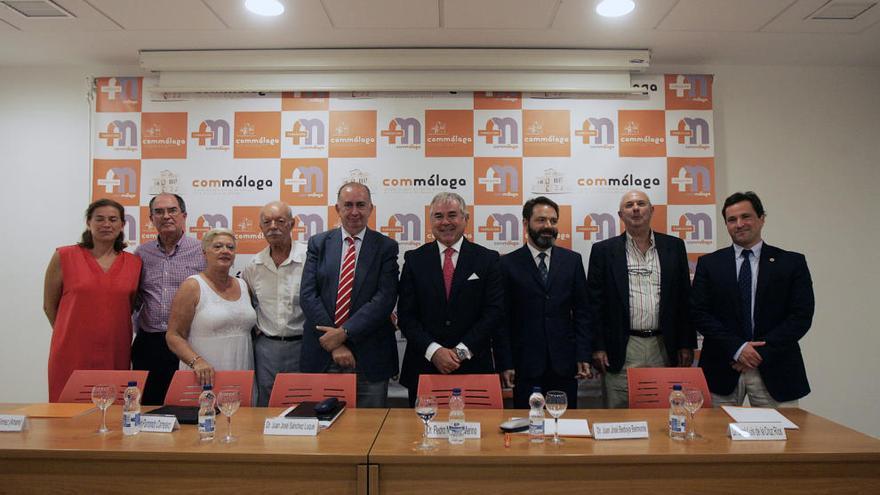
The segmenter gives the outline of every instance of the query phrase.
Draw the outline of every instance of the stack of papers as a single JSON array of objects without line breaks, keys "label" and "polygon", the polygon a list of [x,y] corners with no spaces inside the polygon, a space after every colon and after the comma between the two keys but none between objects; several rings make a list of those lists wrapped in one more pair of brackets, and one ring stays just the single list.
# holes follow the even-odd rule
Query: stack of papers
[{"label": "stack of papers", "polygon": [[799,429],[799,427],[785,417],[775,409],[769,408],[735,407],[737,406],[722,406],[722,408],[736,423],[781,423],[785,429]]}]

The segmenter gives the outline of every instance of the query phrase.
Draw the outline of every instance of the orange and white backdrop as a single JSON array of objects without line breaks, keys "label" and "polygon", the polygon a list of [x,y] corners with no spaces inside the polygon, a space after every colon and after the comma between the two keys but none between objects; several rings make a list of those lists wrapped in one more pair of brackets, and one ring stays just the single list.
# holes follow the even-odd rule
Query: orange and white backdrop
[{"label": "orange and white backdrop", "polygon": [[621,194],[630,189],[645,189],[655,207],[653,228],[684,239],[693,265],[698,255],[715,250],[715,173],[711,75],[634,75],[633,84],[647,91],[647,96],[628,99],[557,97],[525,93],[316,93],[175,95],[150,93],[152,78],[98,77],[92,125],[92,198],[111,197],[126,206],[127,236],[133,247],[157,237],[148,215],[149,199],[160,192],[175,192],[187,200],[187,234],[199,238],[213,227],[230,227],[239,237],[238,271],[266,244],[258,227],[258,212],[263,204],[276,199],[291,204],[296,221],[294,236],[301,241],[339,224],[334,209],[336,191],[343,182],[358,181],[370,186],[375,206],[369,226],[398,240],[402,253],[432,239],[426,207],[436,192],[455,191],[468,201],[471,217],[466,234],[469,239],[505,254],[522,245],[521,205],[532,196],[546,195],[561,205],[559,244],[582,252],[586,261],[592,243],[620,234],[623,227],[616,214]]}]

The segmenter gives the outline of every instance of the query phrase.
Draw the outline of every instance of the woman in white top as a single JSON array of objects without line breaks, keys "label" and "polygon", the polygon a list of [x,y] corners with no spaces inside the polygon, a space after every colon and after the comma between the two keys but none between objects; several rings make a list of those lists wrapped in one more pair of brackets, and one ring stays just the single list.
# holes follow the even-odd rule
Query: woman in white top
[{"label": "woman in white top", "polygon": [[173,300],[166,339],[169,347],[181,360],[180,369],[193,368],[201,384],[213,384],[215,370],[252,370],[254,366],[251,333],[256,321],[256,313],[252,306],[245,282],[228,274],[235,260],[236,240],[234,234],[227,229],[213,229],[204,236],[202,244],[207,264],[204,271],[190,277],[182,283]]}]

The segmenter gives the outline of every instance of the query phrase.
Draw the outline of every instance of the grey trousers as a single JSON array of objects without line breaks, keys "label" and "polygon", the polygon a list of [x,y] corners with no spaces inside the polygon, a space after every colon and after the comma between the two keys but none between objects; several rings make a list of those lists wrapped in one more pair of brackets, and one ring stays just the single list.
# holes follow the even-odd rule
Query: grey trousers
[{"label": "grey trousers", "polygon": [[269,339],[262,335],[258,335],[254,342],[255,364],[255,373],[257,388],[256,406],[264,408],[268,405],[275,379],[276,373],[300,373],[301,340],[291,341],[281,341]]}]

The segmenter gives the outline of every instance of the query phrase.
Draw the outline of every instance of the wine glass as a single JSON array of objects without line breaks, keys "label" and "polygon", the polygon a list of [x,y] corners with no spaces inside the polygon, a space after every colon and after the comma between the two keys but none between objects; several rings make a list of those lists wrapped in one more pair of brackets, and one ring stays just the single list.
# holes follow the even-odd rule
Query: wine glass
[{"label": "wine glass", "polygon": [[556,445],[560,445],[565,442],[559,436],[558,418],[563,415],[567,408],[567,396],[565,392],[556,390],[548,391],[548,392],[545,398],[545,406],[548,412],[554,419],[554,436],[550,443]]},{"label": "wine glass", "polygon": [[224,390],[219,392],[218,397],[218,402],[221,413],[227,418],[227,435],[219,441],[222,443],[232,443],[237,439],[232,435],[231,426],[231,418],[240,407],[241,401],[239,391],[235,390]]},{"label": "wine glass", "polygon": [[101,384],[93,386],[91,393],[91,400],[102,412],[102,422],[100,427],[98,430],[99,433],[107,433],[111,431],[106,424],[106,410],[116,401],[116,388],[114,385]]},{"label": "wine glass", "polygon": [[688,388],[684,390],[685,397],[684,408],[689,412],[691,426],[687,434],[687,439],[690,440],[696,439],[702,437],[696,431],[695,416],[696,412],[700,409],[704,401],[704,398],[701,390],[694,388]]},{"label": "wine glass", "polygon": [[428,425],[430,421],[437,413],[437,402],[435,397],[430,395],[423,395],[418,397],[415,406],[415,411],[424,424],[424,428],[422,440],[415,448],[419,451],[430,451],[436,449],[434,443],[429,440],[428,435],[429,427]]}]

